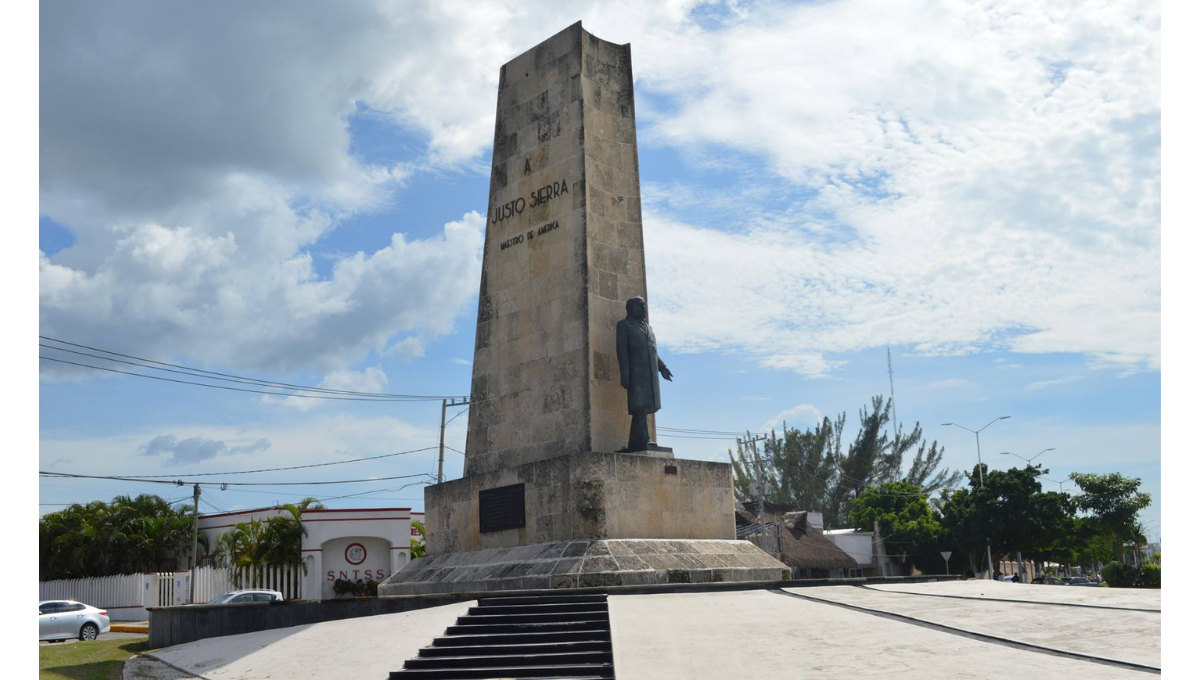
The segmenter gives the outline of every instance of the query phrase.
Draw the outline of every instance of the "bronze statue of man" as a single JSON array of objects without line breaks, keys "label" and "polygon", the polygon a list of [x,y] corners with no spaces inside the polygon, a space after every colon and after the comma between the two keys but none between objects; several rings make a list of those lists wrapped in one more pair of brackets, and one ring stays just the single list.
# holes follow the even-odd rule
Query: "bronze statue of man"
[{"label": "bronze statue of man", "polygon": [[658,374],[670,382],[673,375],[658,356],[655,337],[648,321],[647,302],[639,296],[626,301],[627,316],[617,324],[616,337],[621,386],[627,390],[628,410],[632,417],[628,445],[625,451],[632,452],[646,451],[656,446],[650,438],[647,415],[658,411],[661,407]]}]

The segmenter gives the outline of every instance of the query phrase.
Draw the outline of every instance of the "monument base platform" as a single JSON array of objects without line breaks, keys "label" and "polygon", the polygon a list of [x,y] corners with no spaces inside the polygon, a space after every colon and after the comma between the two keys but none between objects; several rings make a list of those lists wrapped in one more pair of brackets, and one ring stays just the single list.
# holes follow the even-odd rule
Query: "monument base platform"
[{"label": "monument base platform", "polygon": [[[426,543],[430,555],[450,555],[491,549],[550,544],[565,541],[637,538],[687,540],[736,540],[732,467],[727,463],[672,458],[672,454],[659,451],[636,454],[597,452],[582,452],[536,461],[425,487]],[[502,513],[480,501],[482,497],[506,486],[512,497]],[[508,522],[496,528],[498,518]]]},{"label": "monument base platform", "polygon": [[379,585],[379,594],[384,596],[539,589],[555,589],[679,583],[708,583],[782,580],[788,568],[750,542],[742,540],[662,539],[594,539],[565,541],[433,556],[415,560]]}]

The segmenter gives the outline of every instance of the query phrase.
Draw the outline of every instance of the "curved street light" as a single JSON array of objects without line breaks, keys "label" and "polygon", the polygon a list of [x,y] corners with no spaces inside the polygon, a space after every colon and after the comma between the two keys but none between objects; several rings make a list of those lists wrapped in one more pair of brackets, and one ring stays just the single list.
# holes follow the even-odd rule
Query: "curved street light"
[{"label": "curved street light", "polygon": [[1019,458],[1025,461],[1031,465],[1033,460],[1046,452],[1051,451],[1055,451],[1057,448],[1048,448],[1043,450],[1031,458],[1026,458],[1017,454],[1010,452],[1000,452],[1000,455],[1011,455]]},{"label": "curved street light", "polygon": [[[999,420],[1009,419],[1011,416],[1006,415],[995,418],[986,425],[976,430],[951,422],[943,423],[942,426],[955,426],[975,434],[977,446],[977,456],[980,488],[982,489],[984,485],[982,470],[981,453],[979,433],[986,429]],[[988,575],[988,579],[991,580],[993,576],[992,561],[992,555],[990,541],[990,536],[985,537],[987,541]]]}]

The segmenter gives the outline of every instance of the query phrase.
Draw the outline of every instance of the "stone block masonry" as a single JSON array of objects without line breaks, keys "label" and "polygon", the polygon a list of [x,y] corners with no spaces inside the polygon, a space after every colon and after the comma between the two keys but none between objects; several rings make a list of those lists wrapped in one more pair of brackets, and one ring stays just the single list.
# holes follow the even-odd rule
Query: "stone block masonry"
[{"label": "stone block masonry", "polygon": [[464,477],[580,452],[613,451],[623,447],[630,422],[616,366],[614,325],[625,316],[624,301],[633,296],[647,297],[643,247],[630,48],[594,38],[577,23],[501,67],[487,224],[481,284]]},{"label": "stone block masonry", "polygon": [[[734,499],[728,464],[693,460],[677,460],[614,453],[586,452],[527,464],[431,486],[426,489],[426,546],[430,556],[577,539],[639,538],[735,540]],[[480,492],[514,484],[524,484],[524,526],[491,532],[480,532]]]}]

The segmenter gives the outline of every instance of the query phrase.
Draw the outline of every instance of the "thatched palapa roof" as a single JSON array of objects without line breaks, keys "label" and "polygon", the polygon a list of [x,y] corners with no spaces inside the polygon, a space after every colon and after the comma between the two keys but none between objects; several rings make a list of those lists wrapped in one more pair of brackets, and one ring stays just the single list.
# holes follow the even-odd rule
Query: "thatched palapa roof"
[{"label": "thatched palapa roof", "polygon": [[790,512],[784,515],[782,537],[783,561],[790,566],[796,568],[832,570],[841,569],[854,569],[860,566],[855,559],[843,551],[807,522],[807,512]]}]

